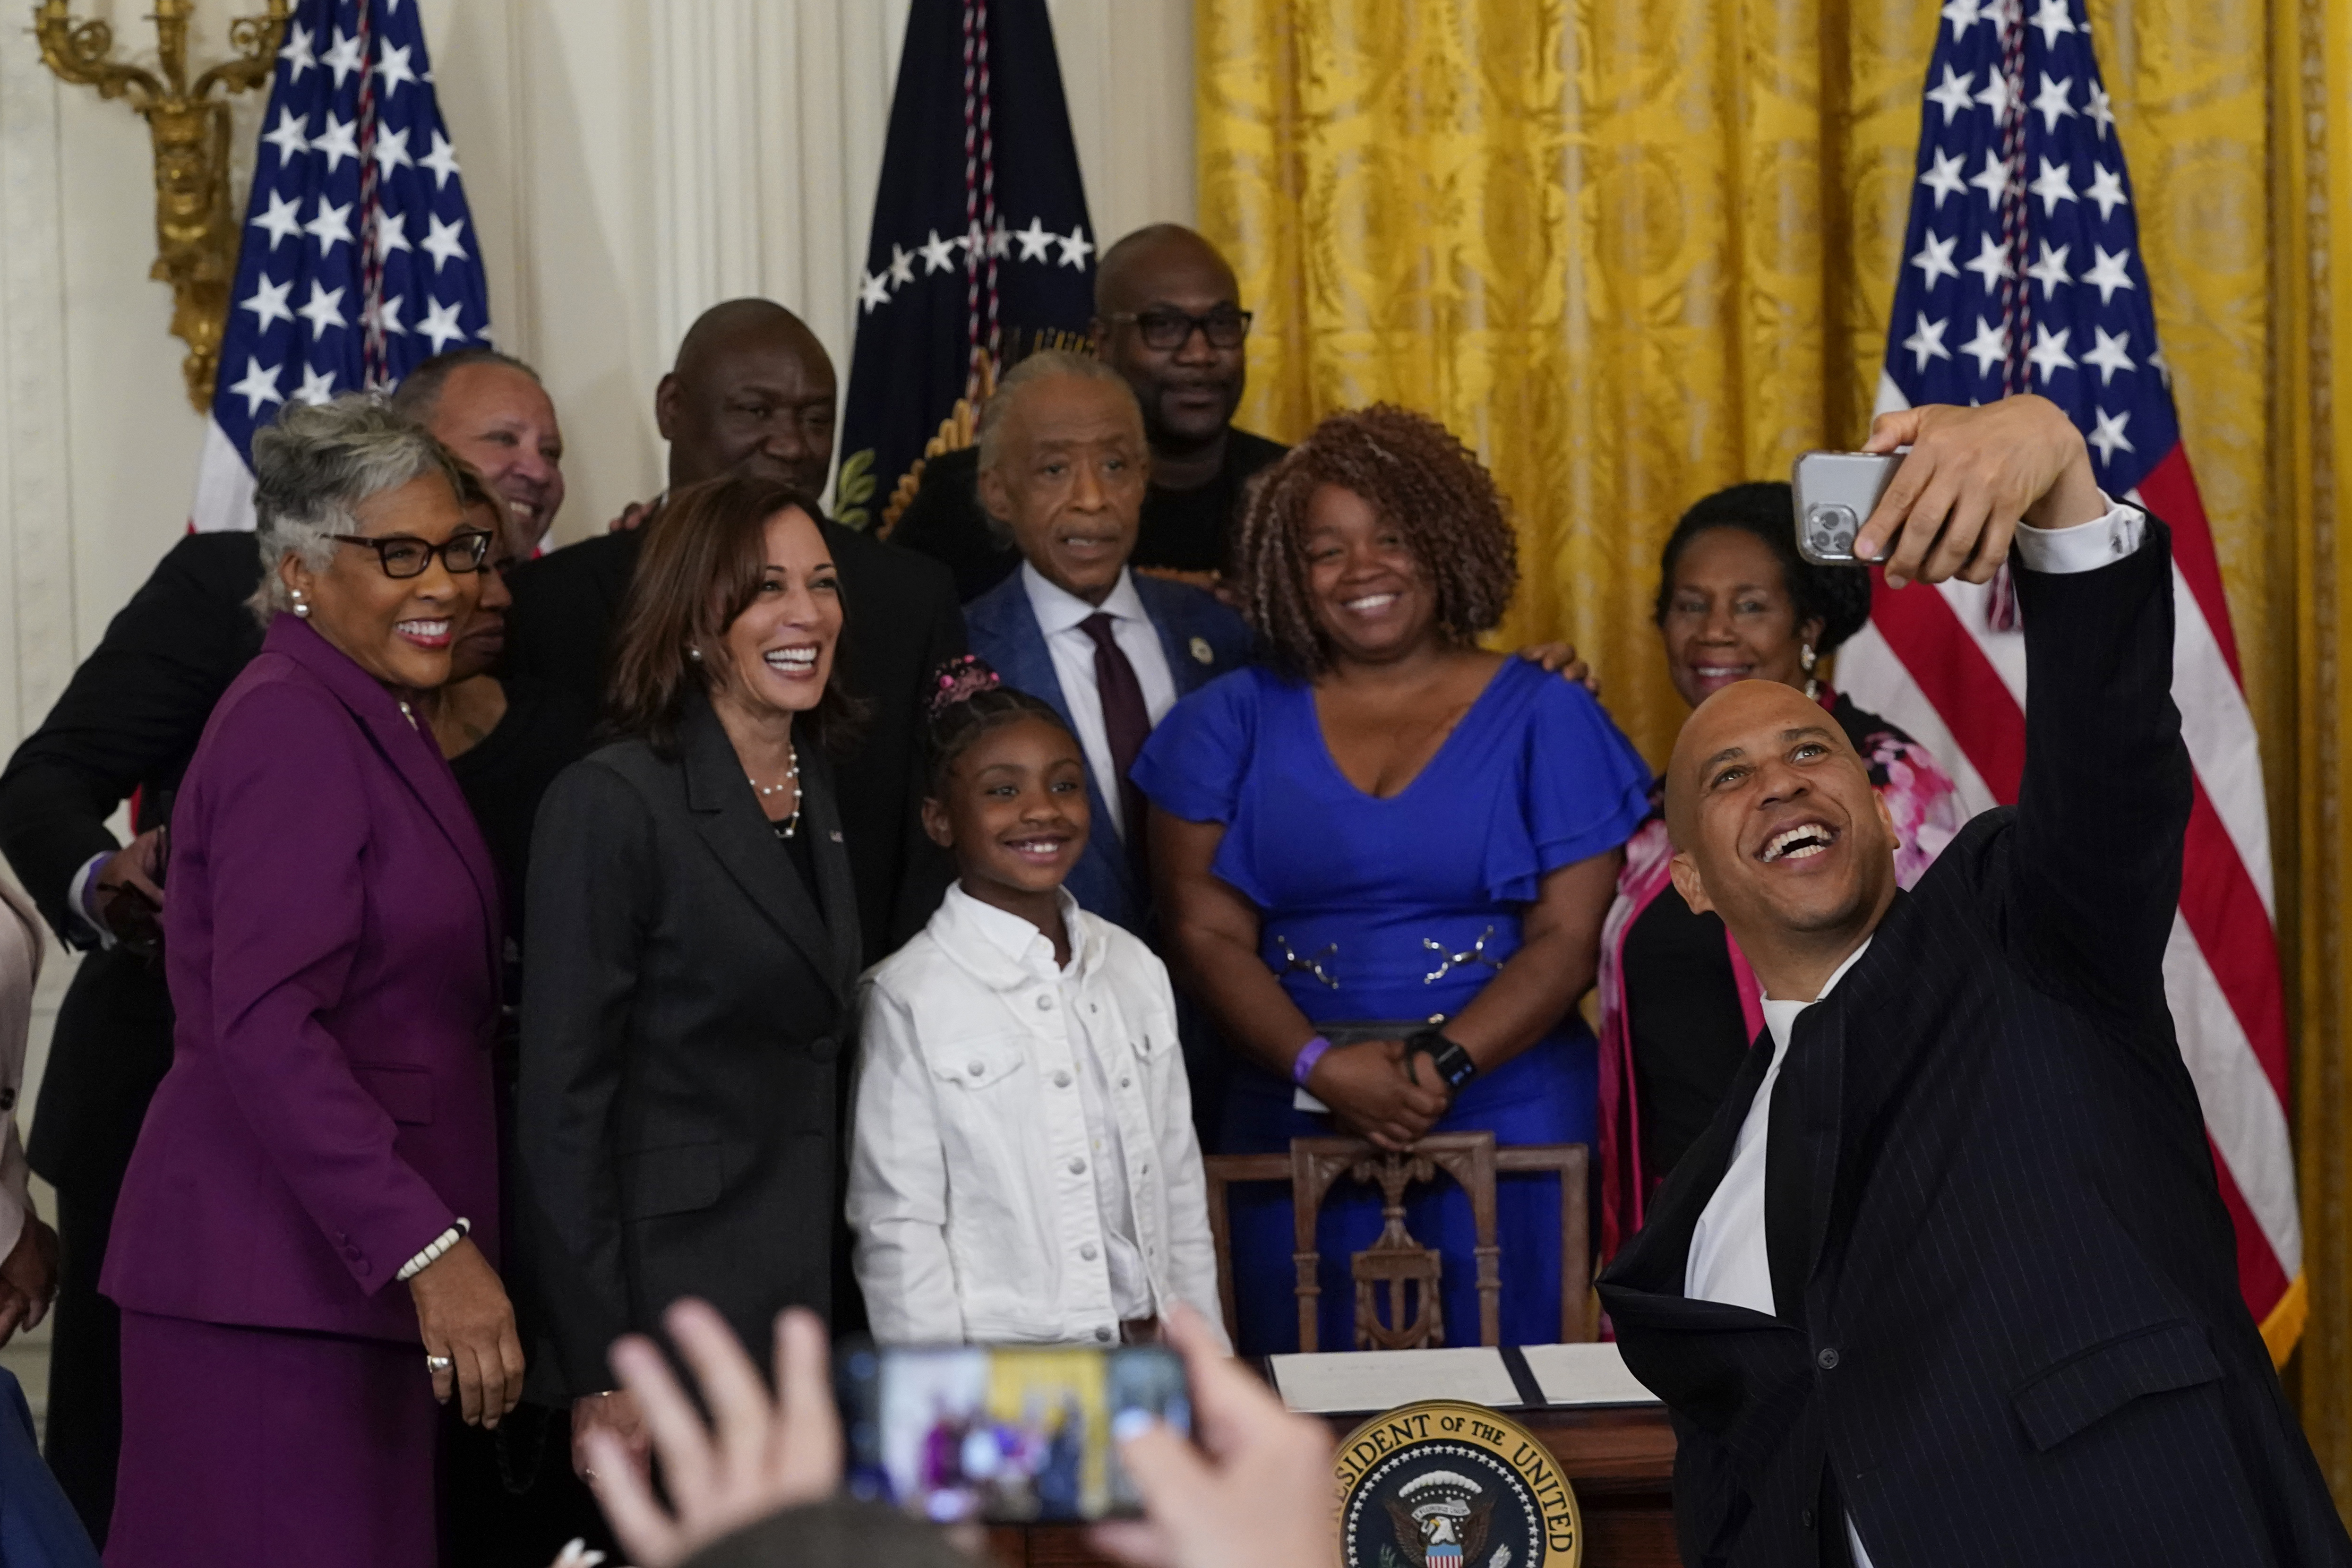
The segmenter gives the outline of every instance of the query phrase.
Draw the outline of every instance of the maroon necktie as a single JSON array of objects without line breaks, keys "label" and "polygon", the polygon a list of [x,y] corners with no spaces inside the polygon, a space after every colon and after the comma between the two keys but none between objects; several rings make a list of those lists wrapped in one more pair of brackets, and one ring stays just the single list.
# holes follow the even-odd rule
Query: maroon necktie
[{"label": "maroon necktie", "polygon": [[1130,661],[1119,647],[1114,635],[1115,619],[1108,613],[1097,612],[1079,624],[1095,644],[1095,671],[1107,737],[1118,782],[1126,841],[1139,858],[1144,839],[1146,800],[1129,775],[1151,727],[1140,685]]}]

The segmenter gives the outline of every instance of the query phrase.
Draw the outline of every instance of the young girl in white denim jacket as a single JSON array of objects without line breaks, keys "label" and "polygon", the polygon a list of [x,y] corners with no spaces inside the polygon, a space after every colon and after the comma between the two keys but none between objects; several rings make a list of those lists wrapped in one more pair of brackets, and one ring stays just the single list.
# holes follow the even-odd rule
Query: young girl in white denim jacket
[{"label": "young girl in white denim jacket", "polygon": [[942,669],[932,706],[930,790],[922,810],[927,832],[956,855],[961,876],[923,931],[864,978],[846,1207],[872,1332],[882,1343],[1118,1343],[1156,1338],[1159,1317],[1179,1301],[1220,1322],[1213,1249],[1170,983],[1162,962],[1132,933],[1080,909],[1061,884],[1087,844],[1090,819],[1084,755],[1064,721],[1043,701],[1000,685],[984,662],[967,657]]}]

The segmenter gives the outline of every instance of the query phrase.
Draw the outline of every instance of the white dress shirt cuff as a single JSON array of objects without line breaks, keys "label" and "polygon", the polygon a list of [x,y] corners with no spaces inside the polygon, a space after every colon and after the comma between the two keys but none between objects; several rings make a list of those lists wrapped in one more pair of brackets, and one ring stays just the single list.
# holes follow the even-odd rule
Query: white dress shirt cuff
[{"label": "white dress shirt cuff", "polygon": [[2020,564],[2029,570],[2051,575],[2077,573],[2095,570],[2136,553],[2146,540],[2147,517],[2137,506],[2115,503],[2102,492],[2102,498],[2110,500],[2110,510],[2102,517],[2061,528],[2044,529],[2020,522],[2015,537],[2015,549]]},{"label": "white dress shirt cuff", "polygon": [[103,852],[93,856],[76,874],[69,884],[68,911],[75,923],[89,935],[99,947],[110,950],[115,944],[115,938],[98,914],[96,906],[96,883],[101,869],[114,852]]}]

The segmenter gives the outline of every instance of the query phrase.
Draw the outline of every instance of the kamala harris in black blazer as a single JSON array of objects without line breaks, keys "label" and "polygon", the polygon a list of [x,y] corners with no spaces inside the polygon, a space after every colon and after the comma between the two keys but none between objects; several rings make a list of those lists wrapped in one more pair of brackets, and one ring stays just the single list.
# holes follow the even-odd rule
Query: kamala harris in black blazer
[{"label": "kamala harris in black blazer", "polygon": [[840,1161],[838,1084],[860,952],[860,927],[832,768],[819,745],[795,732],[801,814],[789,840],[770,819],[712,700],[690,684],[679,695],[667,734],[621,739],[573,765],[548,789],[536,823],[530,883],[516,1147],[519,1221],[545,1322],[531,1353],[530,1397],[555,1405],[614,1388],[606,1351],[617,1334],[655,1329],[663,1309],[686,1293],[709,1300],[756,1353],[772,1343],[772,1317],[787,1305],[832,1310]]}]

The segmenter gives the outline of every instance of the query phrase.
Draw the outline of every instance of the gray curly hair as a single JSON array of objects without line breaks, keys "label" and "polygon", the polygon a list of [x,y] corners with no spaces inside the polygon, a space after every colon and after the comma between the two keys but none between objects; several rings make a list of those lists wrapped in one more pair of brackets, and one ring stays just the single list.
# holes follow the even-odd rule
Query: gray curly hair
[{"label": "gray curly hair", "polygon": [[257,541],[264,578],[247,604],[264,623],[292,604],[278,567],[289,554],[314,570],[324,570],[333,557],[336,534],[358,532],[357,507],[366,500],[430,474],[445,477],[462,504],[481,491],[480,481],[436,439],[375,394],[352,393],[321,403],[288,406],[273,423],[256,432],[252,442]]},{"label": "gray curly hair", "polygon": [[982,406],[974,428],[980,470],[993,468],[1001,453],[1003,425],[1023,388],[1047,380],[1067,377],[1113,383],[1126,392],[1129,402],[1136,402],[1132,389],[1117,370],[1094,355],[1059,349],[1037,350],[1021,360],[999,381],[993,392]]}]

